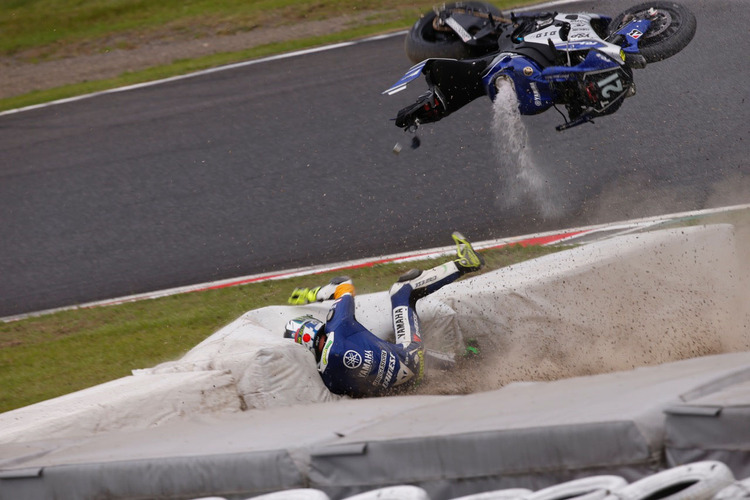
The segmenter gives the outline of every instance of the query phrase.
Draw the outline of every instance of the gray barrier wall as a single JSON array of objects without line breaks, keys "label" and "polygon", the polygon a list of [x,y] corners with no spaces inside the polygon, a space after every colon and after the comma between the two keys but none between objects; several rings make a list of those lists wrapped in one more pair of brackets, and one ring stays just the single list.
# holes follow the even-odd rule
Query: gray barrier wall
[{"label": "gray barrier wall", "polygon": [[[457,282],[420,302],[427,343],[445,350],[458,349],[467,338],[477,339],[486,355],[477,363],[461,365],[455,372],[434,372],[415,395],[354,401],[331,395],[320,382],[308,352],[278,336],[287,318],[305,312],[324,315],[326,305],[272,307],[250,312],[214,334],[180,360],[137,372],[131,377],[0,415],[0,498],[117,498],[142,497],[186,498],[214,494],[236,499],[292,487],[316,486],[335,498],[389,484],[417,483],[437,499],[504,487],[538,488],[585,475],[612,472],[631,480],[682,460],[716,457],[747,402],[746,384],[749,379],[746,246],[739,245],[733,226],[718,224],[631,235],[598,242]],[[357,318],[385,338],[391,335],[387,293],[358,296]],[[744,450],[725,446],[720,455],[739,469],[746,467]],[[697,424],[692,420],[707,407],[721,409]]]}]

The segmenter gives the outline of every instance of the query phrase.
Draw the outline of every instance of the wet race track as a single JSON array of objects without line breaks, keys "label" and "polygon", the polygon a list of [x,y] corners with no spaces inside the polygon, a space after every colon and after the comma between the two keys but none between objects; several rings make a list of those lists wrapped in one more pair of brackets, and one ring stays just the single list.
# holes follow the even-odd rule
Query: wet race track
[{"label": "wet race track", "polygon": [[[554,128],[563,120],[554,110],[521,120],[528,132],[525,147],[533,168],[519,169],[518,151],[507,151],[489,99],[480,99],[441,122],[421,128],[422,148],[393,154],[393,145],[410,139],[389,121],[427,87],[420,81],[391,98],[380,95],[410,67],[399,36],[313,54],[266,62],[119,93],[0,116],[0,316],[286,268],[450,244],[450,233],[457,228],[475,240],[748,202],[750,198],[750,127],[748,70],[750,4],[739,0],[683,1],[698,18],[698,32],[690,45],[675,57],[634,72],[638,91],[616,114],[559,134]],[[631,4],[612,1],[570,3],[559,11],[591,10],[613,15]]]}]

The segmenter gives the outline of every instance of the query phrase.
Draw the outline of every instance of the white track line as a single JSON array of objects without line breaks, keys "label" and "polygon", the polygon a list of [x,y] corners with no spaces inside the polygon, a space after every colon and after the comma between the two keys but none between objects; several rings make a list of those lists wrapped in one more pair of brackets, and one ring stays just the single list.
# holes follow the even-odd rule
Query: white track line
[{"label": "white track line", "polygon": [[[408,31],[400,31],[392,33],[377,35],[357,40],[310,48],[292,52],[226,65],[177,76],[111,89],[96,92],[24,107],[0,112],[0,116],[8,115],[92,98],[97,96],[139,89],[223,71],[279,60],[322,52],[352,46],[357,44],[381,40],[397,36],[404,36]],[[544,9],[554,6],[580,2],[585,0],[560,0],[519,8],[514,11],[522,11]]]},{"label": "white track line", "polygon": [[237,63],[217,67],[177,76],[96,92],[24,107],[0,112],[0,116],[8,115],[61,104],[79,101],[102,95],[124,92],[205,75],[254,65],[284,59],[337,49],[371,41],[375,41],[407,33],[403,31],[384,35],[380,35],[359,40],[316,47]]},{"label": "white track line", "polygon": [[[434,258],[453,253],[455,246],[449,246],[341,262],[332,264],[299,268],[221,280],[104,300],[0,318],[0,322],[10,322],[64,311],[100,307],[153,299],[180,294],[242,285],[261,281],[278,280],[339,270],[343,271],[373,265],[379,263],[416,261]],[[664,215],[613,223],[588,226],[485,241],[472,243],[476,249],[496,248],[511,244],[557,236],[551,244],[565,244],[583,235],[590,236],[598,232],[617,233],[609,234],[600,239],[606,239],[674,220],[732,211],[750,209],[750,204],[712,209],[708,209]]]}]

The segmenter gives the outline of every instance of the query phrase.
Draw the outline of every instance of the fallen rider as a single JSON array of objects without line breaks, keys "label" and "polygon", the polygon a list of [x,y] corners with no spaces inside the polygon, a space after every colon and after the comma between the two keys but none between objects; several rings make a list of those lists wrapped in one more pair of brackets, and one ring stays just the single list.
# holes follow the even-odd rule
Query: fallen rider
[{"label": "fallen rider", "polygon": [[382,340],[358,322],[355,318],[354,288],[352,280],[347,277],[334,278],[328,285],[311,289],[299,288],[293,291],[288,303],[298,305],[335,299],[327,315],[325,323],[309,315],[292,319],[287,323],[284,336],[308,348],[315,356],[318,370],[327,388],[333,393],[354,397],[381,396],[416,384],[424,375],[424,351],[416,308],[417,301],[468,273],[480,270],[485,262],[462,234],[456,232],[452,235],[457,247],[457,258],[425,271],[414,269],[401,276],[390,289],[392,320],[395,336],[395,343]]}]

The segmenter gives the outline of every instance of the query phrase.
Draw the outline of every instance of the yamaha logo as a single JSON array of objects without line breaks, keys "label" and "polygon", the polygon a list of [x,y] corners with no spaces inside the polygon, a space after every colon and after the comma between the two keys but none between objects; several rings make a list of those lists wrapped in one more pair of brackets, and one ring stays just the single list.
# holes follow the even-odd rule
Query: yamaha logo
[{"label": "yamaha logo", "polygon": [[398,306],[393,311],[393,320],[395,331],[395,336],[398,344],[408,343],[407,336],[407,331],[406,318],[408,314],[408,308],[405,306]]},{"label": "yamaha logo", "polygon": [[541,95],[537,87],[536,83],[532,82],[529,83],[531,84],[529,84],[533,94],[534,102],[535,106],[540,107],[542,106]]},{"label": "yamaha logo", "polygon": [[359,367],[362,362],[362,358],[360,354],[353,350],[349,350],[344,353],[343,362],[346,368],[351,369],[355,369]]}]

